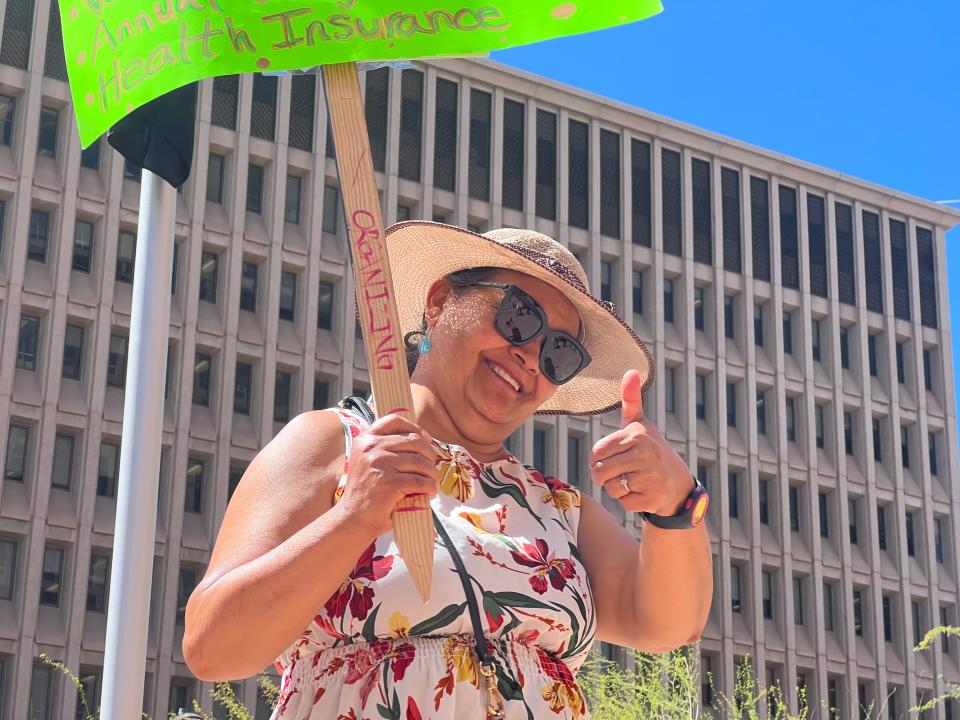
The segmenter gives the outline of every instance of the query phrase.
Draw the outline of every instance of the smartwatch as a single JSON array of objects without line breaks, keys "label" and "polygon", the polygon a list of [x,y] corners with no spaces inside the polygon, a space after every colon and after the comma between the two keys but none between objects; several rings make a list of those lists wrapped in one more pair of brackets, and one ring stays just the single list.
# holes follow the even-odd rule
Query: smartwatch
[{"label": "smartwatch", "polygon": [[703,521],[709,505],[709,496],[705,488],[695,476],[695,486],[683,503],[681,509],[675,516],[662,516],[647,512],[641,513],[642,517],[648,522],[659,528],[668,529],[688,529],[698,527]]}]

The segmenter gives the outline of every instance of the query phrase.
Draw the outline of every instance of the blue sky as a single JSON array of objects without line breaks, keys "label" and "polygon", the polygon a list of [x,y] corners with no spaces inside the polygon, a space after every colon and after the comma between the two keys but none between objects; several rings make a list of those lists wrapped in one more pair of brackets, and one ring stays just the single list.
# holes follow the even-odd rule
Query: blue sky
[{"label": "blue sky", "polygon": [[[621,28],[495,53],[492,59],[698,126],[930,200],[960,199],[960,53],[956,50],[960,20],[960,3],[955,0],[924,0],[908,3],[885,0],[739,0],[662,0],[665,12],[646,21]],[[960,231],[958,227],[946,236],[952,322],[960,316]],[[953,333],[954,361],[960,358],[959,333]]]}]

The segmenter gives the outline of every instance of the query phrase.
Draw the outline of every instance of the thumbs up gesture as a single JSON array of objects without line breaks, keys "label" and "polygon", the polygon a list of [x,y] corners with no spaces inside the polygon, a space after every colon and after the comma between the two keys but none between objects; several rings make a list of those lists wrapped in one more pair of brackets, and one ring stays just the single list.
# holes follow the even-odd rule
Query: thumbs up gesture
[{"label": "thumbs up gesture", "polygon": [[593,482],[601,486],[629,512],[650,512],[658,515],[671,516],[676,514],[692,489],[694,484],[689,470],[683,460],[644,415],[642,400],[642,387],[640,374],[635,370],[629,370],[624,375],[621,385],[621,418],[620,429],[599,440],[593,447],[588,460]]}]

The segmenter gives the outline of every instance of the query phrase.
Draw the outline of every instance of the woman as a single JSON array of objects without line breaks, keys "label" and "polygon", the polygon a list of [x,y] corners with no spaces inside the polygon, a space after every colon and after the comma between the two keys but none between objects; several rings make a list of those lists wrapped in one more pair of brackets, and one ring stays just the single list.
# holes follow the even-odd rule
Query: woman
[{"label": "woman", "polygon": [[[688,505],[702,495],[682,460],[642,416],[642,391],[652,380],[649,352],[611,308],[588,295],[586,276],[574,256],[553,239],[528,230],[501,230],[479,235],[438,223],[410,222],[390,228],[387,243],[407,346],[419,352],[412,380],[415,423],[391,413],[371,424],[345,408],[304,413],[285,427],[255,458],[240,483],[225,516],[206,575],[187,604],[184,655],[193,673],[208,681],[253,676],[274,660],[283,674],[275,718],[356,720],[383,717],[400,719],[589,717],[575,674],[596,639],[658,653],[698,639],[711,599],[711,559],[706,531]],[[651,512],[640,544],[587,494],[520,464],[502,443],[533,414],[598,414],[621,406],[622,427],[593,446],[589,461],[592,479],[629,512]],[[420,599],[392,538],[390,514],[407,494],[428,494],[437,525],[432,590],[427,604]]]}]

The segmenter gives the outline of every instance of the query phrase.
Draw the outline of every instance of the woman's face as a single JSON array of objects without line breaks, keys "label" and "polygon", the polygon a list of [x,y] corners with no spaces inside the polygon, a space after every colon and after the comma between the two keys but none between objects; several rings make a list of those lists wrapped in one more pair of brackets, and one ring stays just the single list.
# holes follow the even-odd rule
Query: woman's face
[{"label": "woman's face", "polygon": [[[467,437],[480,441],[503,441],[558,389],[540,371],[539,354],[545,338],[541,335],[525,345],[514,346],[500,335],[494,325],[494,319],[504,295],[503,289],[477,287],[452,290],[446,281],[434,285],[428,298],[427,310],[432,350],[418,368],[423,370],[420,380],[431,387],[446,407],[447,412]],[[501,269],[486,280],[492,282],[517,285],[542,307],[551,328],[565,331],[577,338],[580,334],[580,317],[574,306],[563,294],[546,282],[518,272]]]}]

